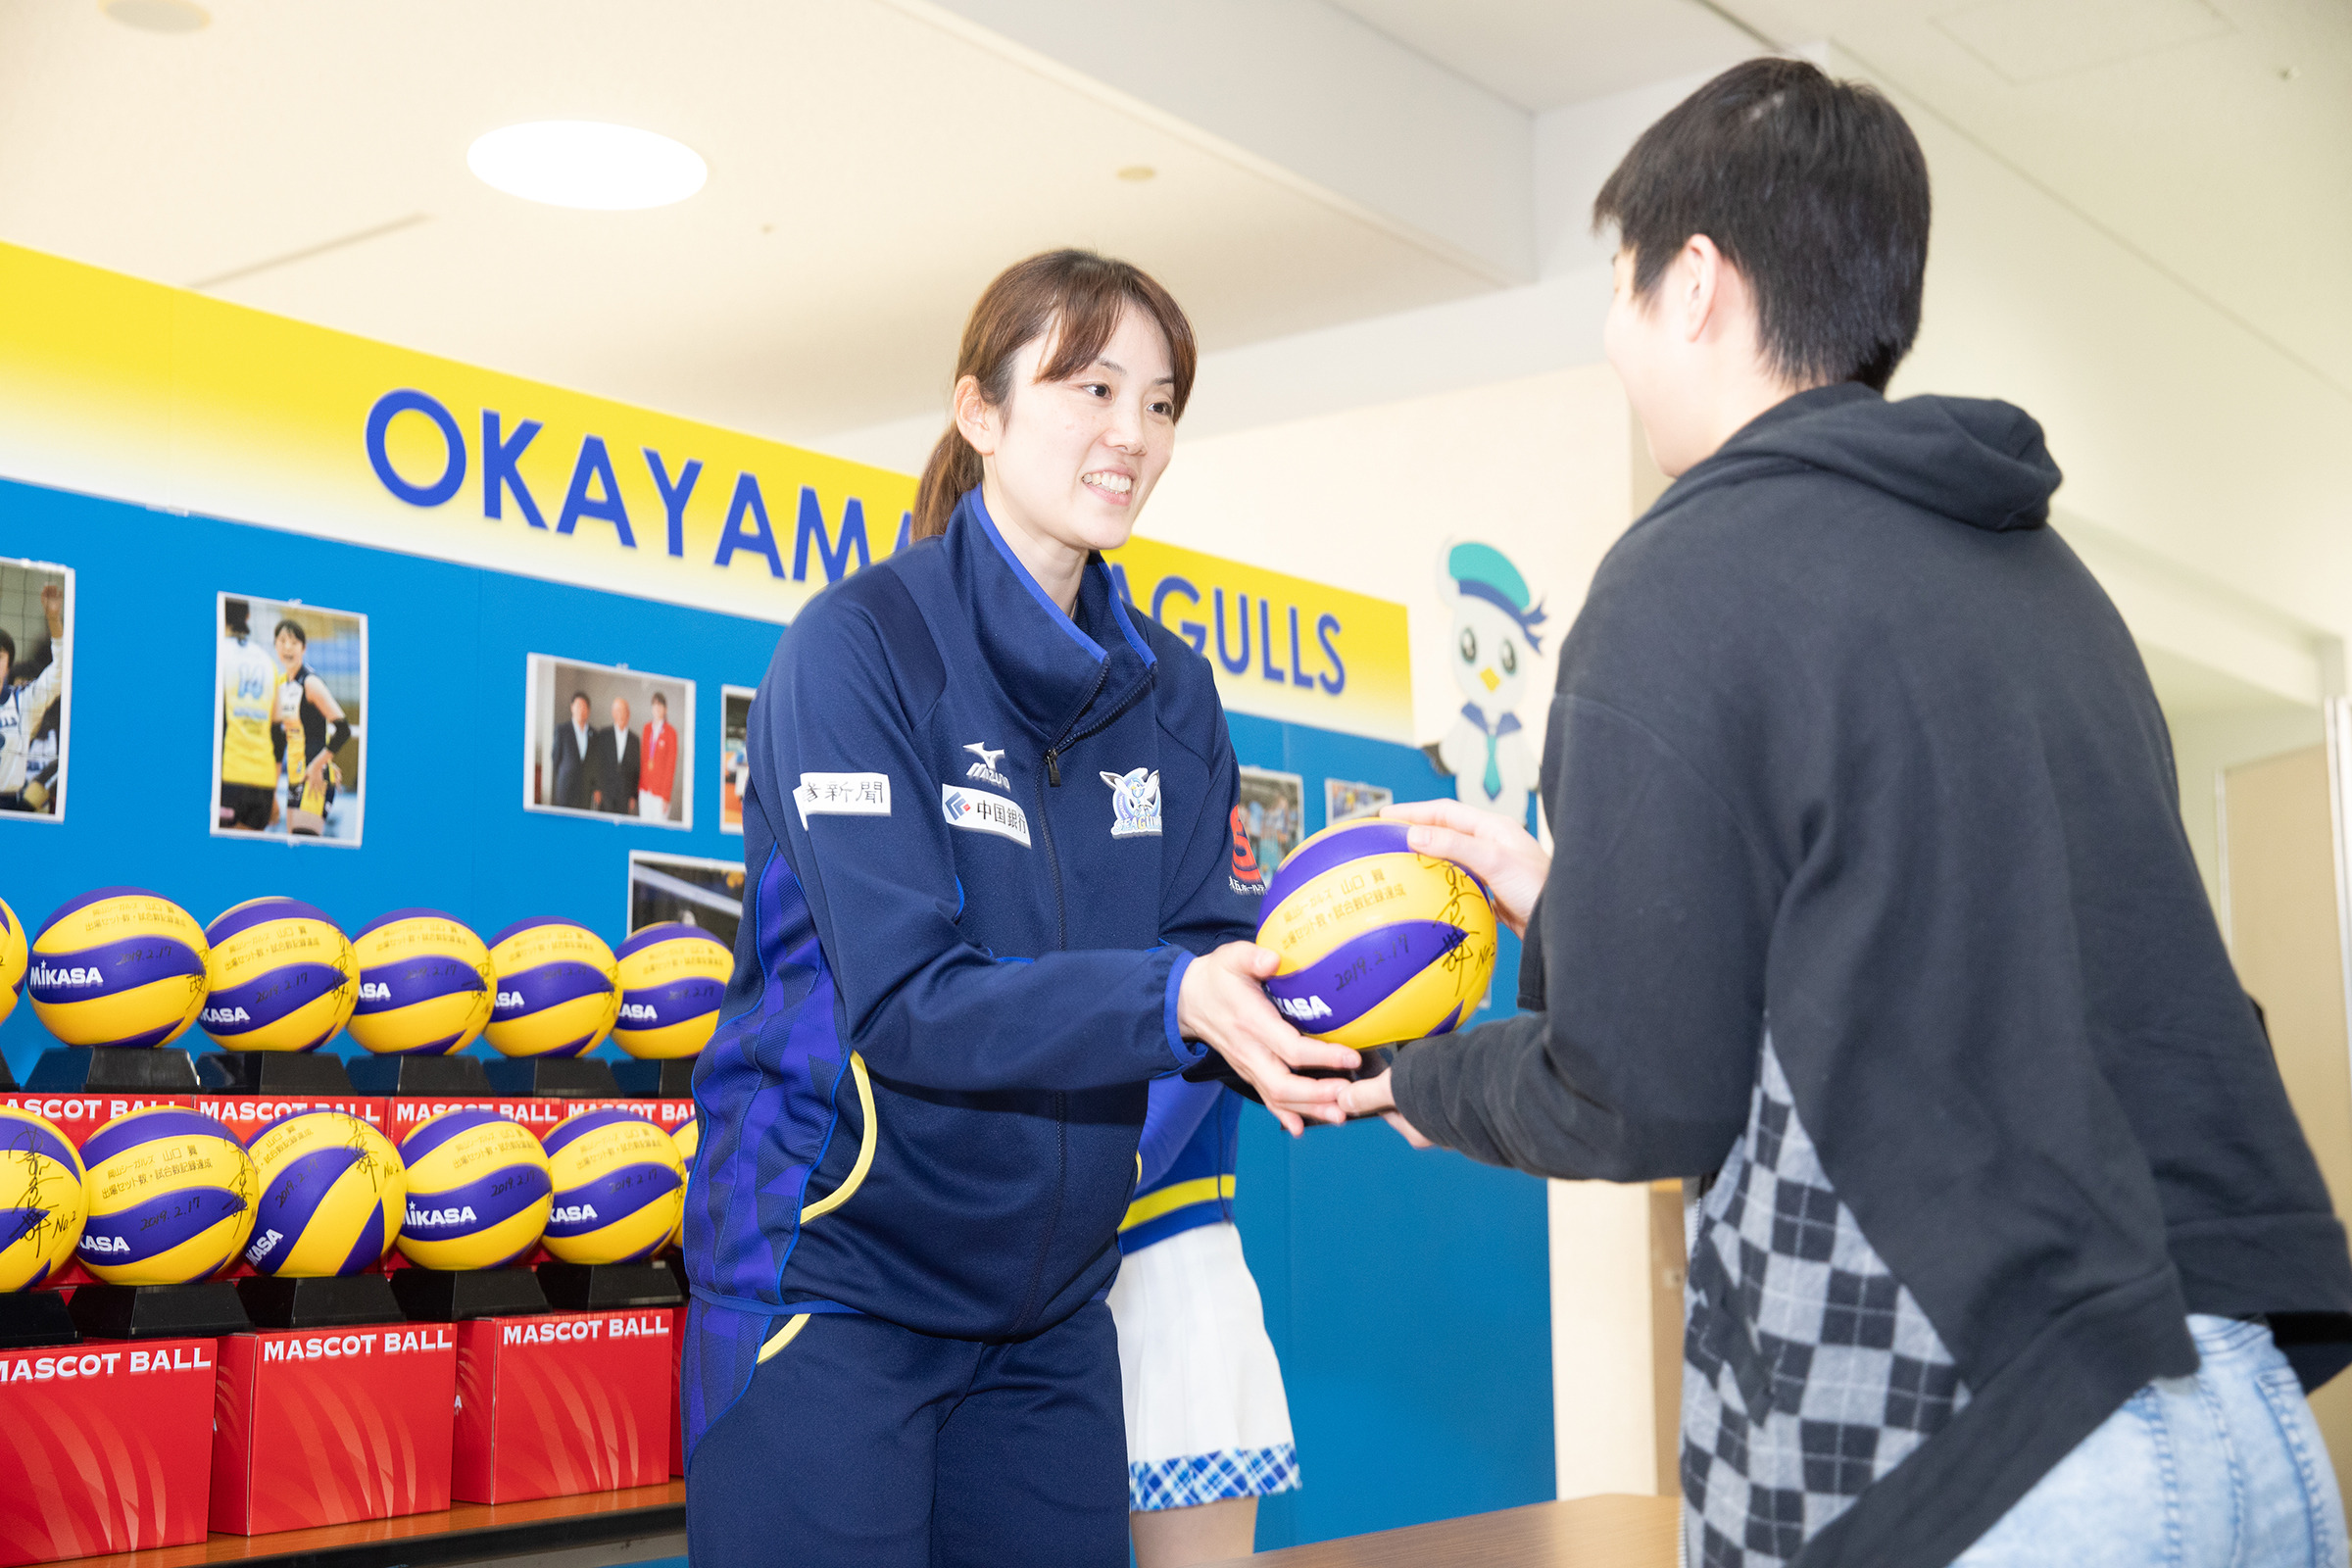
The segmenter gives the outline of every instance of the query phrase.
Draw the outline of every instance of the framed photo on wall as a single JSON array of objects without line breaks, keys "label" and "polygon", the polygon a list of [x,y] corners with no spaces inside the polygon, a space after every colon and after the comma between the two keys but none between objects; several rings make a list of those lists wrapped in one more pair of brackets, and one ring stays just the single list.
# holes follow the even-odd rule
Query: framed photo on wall
[{"label": "framed photo on wall", "polygon": [[628,855],[627,930],[632,934],[653,923],[678,921],[708,929],[733,946],[740,921],[745,882],[745,867],[738,861],[669,855],[658,852],[633,851]]},{"label": "framed photo on wall", "polygon": [[1300,775],[1245,766],[1240,771],[1239,810],[1260,865],[1269,874],[1305,836],[1303,780]]},{"label": "framed photo on wall", "polygon": [[365,758],[368,694],[368,617],[363,613],[257,595],[222,592],[216,595],[217,664],[213,722],[212,831],[216,836],[360,847],[368,778]]},{"label": "framed photo on wall", "polygon": [[533,653],[527,657],[523,792],[524,809],[680,829],[691,828],[695,685],[691,680]]},{"label": "framed photo on wall", "polygon": [[1326,810],[1326,826],[1351,818],[1376,815],[1393,801],[1393,792],[1386,787],[1326,777],[1324,784]]},{"label": "framed photo on wall", "polygon": [[722,713],[720,832],[739,835],[743,833],[742,804],[749,781],[748,755],[748,719],[756,689],[732,685],[722,685]]},{"label": "framed photo on wall", "polygon": [[73,568],[32,561],[0,560],[0,820],[61,821],[64,815],[72,683],[72,618],[74,607]]}]

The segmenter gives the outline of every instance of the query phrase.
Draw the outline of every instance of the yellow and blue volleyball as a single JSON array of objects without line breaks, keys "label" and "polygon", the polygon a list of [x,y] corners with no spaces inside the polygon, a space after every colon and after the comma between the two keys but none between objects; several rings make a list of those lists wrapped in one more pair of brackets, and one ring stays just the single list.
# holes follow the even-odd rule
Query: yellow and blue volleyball
[{"label": "yellow and blue volleyball", "polygon": [[140,1048],[168,1045],[194,1024],[206,997],[208,948],[201,926],[181,907],[148,890],[113,886],[70,901],[51,915],[33,940],[26,986],[37,1016],[51,1033],[69,1046]]},{"label": "yellow and blue volleyball", "polygon": [[24,992],[28,964],[28,947],[25,935],[12,908],[4,900],[0,900],[0,1021],[4,1021],[13,1011]]},{"label": "yellow and blue volleyball", "polygon": [[255,1218],[256,1172],[246,1151],[224,1124],[192,1109],[158,1106],[130,1112],[106,1123],[81,1146],[88,1209],[75,1256],[99,1281],[126,1285],[181,1284],[206,1279],[234,1261],[249,1238]]},{"label": "yellow and blue volleyball", "polygon": [[[671,1136],[680,1156],[683,1167],[690,1183],[694,1156],[699,1147],[699,1114],[680,1125]],[[682,1203],[679,1220],[667,1244],[669,1250],[682,1250],[684,1244],[684,1208]]]},{"label": "yellow and blue volleyball", "polygon": [[356,1005],[347,1024],[350,1034],[370,1054],[447,1055],[466,1049],[490,1021],[496,985],[488,949],[471,929],[449,914],[430,908],[404,908],[382,915],[362,928],[352,941],[360,972]]},{"label": "yellow and blue volleyball", "polygon": [[575,1056],[593,1050],[612,1027],[620,1001],[616,961],[610,948],[583,924],[557,916],[520,920],[498,934],[490,945],[496,987],[492,1015],[485,1034],[493,1048],[508,1057]]},{"label": "yellow and blue volleyball", "polygon": [[33,1113],[0,1106],[0,1292],[22,1291],[48,1283],[73,1260],[85,1218],[84,1165],[69,1140],[53,1123]]},{"label": "yellow and blue volleyball", "polygon": [[362,1119],[332,1109],[312,1109],[284,1115],[254,1133],[247,1145],[259,1185],[254,1223],[242,1256],[257,1273],[296,1278],[351,1275],[375,1266],[391,1249],[405,1217],[407,1184],[402,1162],[388,1138]]},{"label": "yellow and blue volleyball", "polygon": [[548,1157],[537,1137],[514,1121],[487,1108],[464,1107],[442,1111],[407,1133],[399,1148],[407,1172],[407,1212],[396,1246],[410,1262],[429,1269],[455,1270],[491,1268],[520,1262],[537,1247],[551,1211],[552,1187]]},{"label": "yellow and blue volleyball", "polygon": [[551,1129],[544,1138],[554,1183],[553,1205],[542,1243],[550,1254],[568,1263],[602,1264],[636,1261],[651,1257],[668,1243],[679,1224],[683,1208],[684,1163],[671,1135],[631,1109],[606,1109],[581,1113]]},{"label": "yellow and blue volleyball", "polygon": [[342,1030],[358,999],[358,965],[350,940],[324,911],[287,897],[265,897],[234,905],[206,927],[208,987],[200,1021],[205,1034],[225,1050],[304,1053],[318,1049]]},{"label": "yellow and blue volleyball", "polygon": [[709,930],[676,920],[648,925],[630,937],[616,953],[620,1002],[612,1038],[630,1056],[651,1059],[697,1055],[713,1034],[733,964],[732,947]]},{"label": "yellow and blue volleyball", "polygon": [[1364,817],[1336,824],[1306,839],[1286,857],[1268,884],[1256,941],[1279,956],[1280,966],[1264,988],[1280,1011],[1303,1034],[1361,1050],[1447,1033],[1466,1021],[1485,999],[1496,955],[1496,917],[1487,890],[1473,874],[1455,862],[1411,851],[1403,822]]}]

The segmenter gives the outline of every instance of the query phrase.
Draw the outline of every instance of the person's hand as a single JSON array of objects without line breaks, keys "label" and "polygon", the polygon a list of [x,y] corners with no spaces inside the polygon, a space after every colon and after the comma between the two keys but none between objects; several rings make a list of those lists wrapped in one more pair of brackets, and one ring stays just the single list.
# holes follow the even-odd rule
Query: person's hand
[{"label": "person's hand", "polygon": [[329,760],[328,754],[322,750],[311,760],[306,769],[306,773],[309,783],[314,786],[321,785]]},{"label": "person's hand", "polygon": [[1280,965],[1272,951],[1245,942],[1233,942],[1192,961],[1179,985],[1177,1010],[1180,1033],[1214,1048],[1243,1079],[1250,1084],[1289,1133],[1299,1135],[1307,1119],[1336,1124],[1347,1119],[1337,1101],[1345,1080],[1302,1078],[1291,1069],[1309,1066],[1352,1070],[1362,1061],[1355,1050],[1300,1036],[1275,1009],[1260,984]]},{"label": "person's hand", "polygon": [[1492,894],[1501,919],[1514,936],[1524,936],[1525,923],[1547,879],[1551,858],[1519,823],[1450,799],[1393,804],[1383,809],[1382,816],[1409,823],[1408,844],[1416,852],[1459,862],[1480,878]]},{"label": "person's hand", "polygon": [[1379,1114],[1415,1149],[1428,1149],[1436,1146],[1396,1110],[1392,1085],[1393,1067],[1369,1079],[1347,1083],[1342,1088],[1340,1104],[1350,1118]]},{"label": "person's hand", "polygon": [[63,609],[64,597],[62,585],[52,583],[43,585],[39,596],[47,625],[52,637],[62,636],[63,631]]}]

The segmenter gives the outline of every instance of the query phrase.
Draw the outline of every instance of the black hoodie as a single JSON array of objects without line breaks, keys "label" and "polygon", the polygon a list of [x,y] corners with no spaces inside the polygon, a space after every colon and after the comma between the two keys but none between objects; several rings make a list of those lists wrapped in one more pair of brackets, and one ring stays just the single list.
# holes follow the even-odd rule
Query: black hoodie
[{"label": "black hoodie", "polygon": [[2185,1314],[2268,1315],[2310,1388],[2351,1360],[2352,1257],[2204,895],[2180,822],[2167,728],[2119,613],[2045,519],[2059,476],[2034,420],[2005,403],[1926,397],[1895,403],[1845,384],[1802,393],[1763,415],[1674,484],[1609,554],[1562,652],[1542,778],[1555,859],[1526,944],[1521,1014],[1405,1050],[1395,1068],[1398,1108],[1429,1137],[1480,1159],[1560,1177],[1629,1180],[1713,1174],[1690,1272],[1683,1473],[1695,1563],[1945,1564],[2143,1383],[2195,1369]]}]

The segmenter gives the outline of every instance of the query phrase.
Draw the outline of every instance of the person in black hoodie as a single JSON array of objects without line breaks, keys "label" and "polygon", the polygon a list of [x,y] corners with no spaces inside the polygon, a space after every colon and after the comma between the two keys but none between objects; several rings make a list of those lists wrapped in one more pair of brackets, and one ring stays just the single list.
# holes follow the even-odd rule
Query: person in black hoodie
[{"label": "person in black hoodie", "polygon": [[1606,558],[1562,653],[1543,767],[1549,858],[1517,826],[1448,802],[1396,808],[1416,847],[1479,870],[1525,945],[1520,1014],[1403,1049],[1391,1071],[1342,1092],[1353,1113],[1388,1113],[1410,1137],[1550,1177],[1708,1178],[1689,1268],[1682,1458],[1687,1555],[1693,1566],[2345,1561],[2342,1507],[2302,1396],[2352,1360],[2352,1256],[2191,862],[2165,722],[2124,620],[2047,519],[2060,475],[2033,418],[1998,401],[1881,395],[1918,329],[1930,206],[1924,156],[1886,99],[1792,60],[1757,60],[1715,78],[1644,134],[1601,190],[1594,214],[1621,233],[1606,347],[1671,486]]}]

